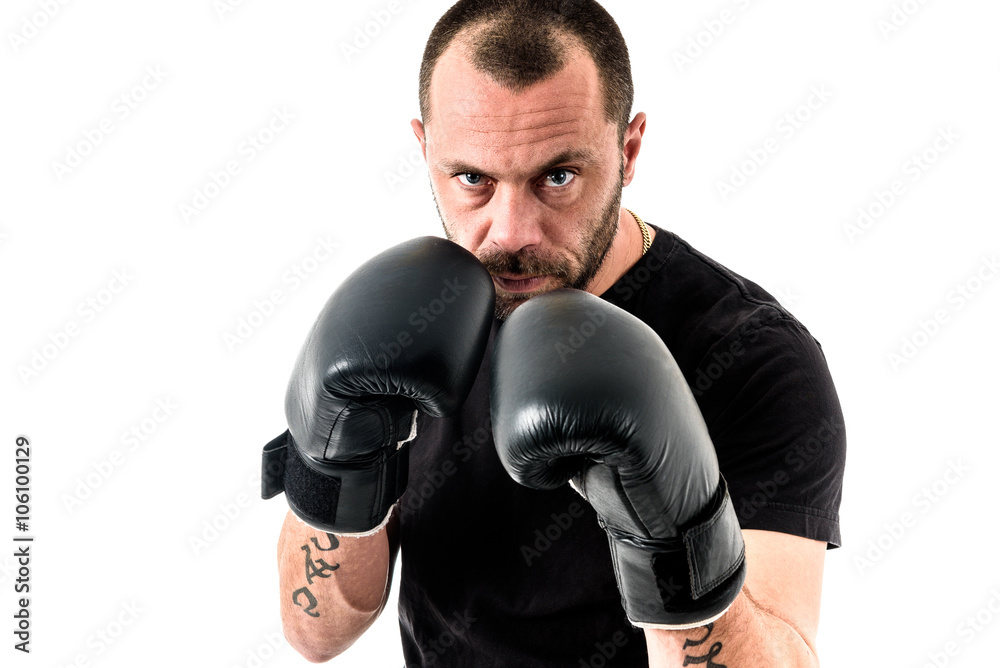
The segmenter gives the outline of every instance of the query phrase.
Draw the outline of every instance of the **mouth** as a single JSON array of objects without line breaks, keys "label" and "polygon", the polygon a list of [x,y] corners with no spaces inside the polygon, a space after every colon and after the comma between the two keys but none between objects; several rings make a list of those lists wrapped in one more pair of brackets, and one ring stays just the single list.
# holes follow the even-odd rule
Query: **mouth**
[{"label": "mouth", "polygon": [[493,275],[493,278],[498,287],[510,293],[529,293],[540,289],[549,281],[551,277],[546,275],[525,277]]}]

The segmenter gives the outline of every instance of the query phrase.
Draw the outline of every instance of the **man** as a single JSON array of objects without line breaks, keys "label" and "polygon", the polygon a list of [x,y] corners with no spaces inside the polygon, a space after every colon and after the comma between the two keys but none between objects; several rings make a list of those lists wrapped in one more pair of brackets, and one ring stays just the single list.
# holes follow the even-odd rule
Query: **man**
[{"label": "man", "polygon": [[[303,523],[290,512],[279,541],[282,617],[287,639],[310,661],[327,660],[345,650],[370,626],[384,606],[397,550],[403,554],[399,614],[407,665],[488,666],[814,666],[825,550],[840,545],[838,514],[845,448],[842,413],[818,343],[770,295],[620,206],[622,188],[632,182],[645,128],[646,114],[631,116],[632,88],[627,50],[615,23],[597,3],[586,0],[538,1],[462,0],[441,18],[428,40],[420,77],[421,118],[411,123],[427,162],[434,196],[448,238],[476,256],[491,276],[497,299],[488,348],[480,358],[476,345],[455,367],[479,367],[467,399],[446,418],[416,417],[406,491],[386,517],[362,525],[364,536],[336,535],[343,524]],[[745,550],[746,582],[722,615],[696,628],[631,623],[624,613],[604,530],[589,503],[567,485],[546,491],[520,486],[507,476],[497,456],[490,406],[491,354],[499,325],[531,298],[564,287],[585,290],[648,324],[666,345],[695,395],[739,518]],[[595,323],[568,333],[561,355],[570,361]],[[304,352],[296,375],[318,364]],[[403,443],[409,423],[393,427]]]}]

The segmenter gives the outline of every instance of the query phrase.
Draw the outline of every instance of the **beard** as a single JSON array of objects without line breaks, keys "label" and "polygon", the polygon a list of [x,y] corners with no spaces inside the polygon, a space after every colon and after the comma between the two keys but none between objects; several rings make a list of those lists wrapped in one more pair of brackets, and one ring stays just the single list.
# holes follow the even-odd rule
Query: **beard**
[{"label": "beard", "polygon": [[[585,289],[596,275],[605,260],[617,233],[620,211],[624,174],[624,160],[620,160],[618,178],[601,210],[593,218],[583,221],[580,248],[568,251],[571,258],[549,252],[533,251],[521,251],[512,254],[499,250],[484,251],[476,255],[490,274],[537,276],[546,274],[554,279],[544,289],[528,293],[510,293],[497,287],[495,307],[495,317],[502,322],[522,303],[539,294],[561,288]],[[455,240],[438,207],[446,236],[451,242]]]}]

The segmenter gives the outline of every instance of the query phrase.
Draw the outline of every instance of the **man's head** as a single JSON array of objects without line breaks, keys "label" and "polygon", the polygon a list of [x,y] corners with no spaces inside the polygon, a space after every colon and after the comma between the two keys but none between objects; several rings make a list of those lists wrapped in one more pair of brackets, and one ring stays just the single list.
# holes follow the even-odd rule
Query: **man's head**
[{"label": "man's head", "polygon": [[633,98],[633,87],[627,46],[615,21],[596,1],[587,0],[460,0],[446,12],[436,24],[427,41],[420,70],[419,91],[420,114],[425,124],[431,121],[430,89],[433,71],[440,57],[459,35],[476,34],[474,57],[478,68],[506,87],[517,92],[552,75],[565,64],[566,54],[564,37],[574,37],[576,46],[582,46],[596,65],[602,88],[604,112],[611,122],[618,124],[621,139],[628,125]]},{"label": "man's head", "polygon": [[597,3],[589,0],[461,0],[441,18],[428,40],[420,75],[421,122],[414,119],[413,128],[423,148],[438,209],[448,237],[476,254],[494,276],[498,294],[497,316],[503,318],[528,297],[559,287],[594,289],[616,236],[622,187],[631,180],[645,119],[641,113],[630,123],[632,88],[627,49],[615,22]]}]

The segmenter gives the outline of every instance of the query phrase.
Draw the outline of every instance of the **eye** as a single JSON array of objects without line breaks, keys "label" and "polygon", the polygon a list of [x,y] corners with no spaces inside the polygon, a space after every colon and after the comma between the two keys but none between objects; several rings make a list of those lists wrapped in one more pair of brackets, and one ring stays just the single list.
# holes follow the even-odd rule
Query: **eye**
[{"label": "eye", "polygon": [[458,179],[462,185],[473,187],[481,185],[483,182],[483,177],[479,174],[469,173],[457,174]]},{"label": "eye", "polygon": [[565,169],[556,169],[548,174],[545,179],[547,184],[556,187],[563,187],[567,185],[575,178],[575,174]]}]

